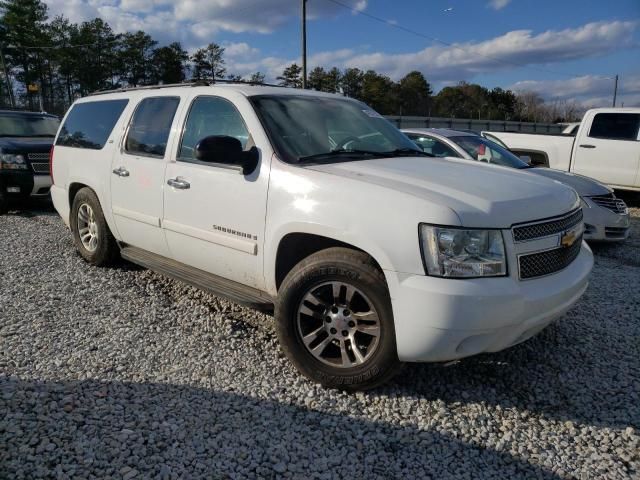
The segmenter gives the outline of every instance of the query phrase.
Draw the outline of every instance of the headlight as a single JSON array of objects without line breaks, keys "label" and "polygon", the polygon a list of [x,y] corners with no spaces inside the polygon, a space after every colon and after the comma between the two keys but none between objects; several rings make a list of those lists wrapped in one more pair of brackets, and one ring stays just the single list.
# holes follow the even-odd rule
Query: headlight
[{"label": "headlight", "polygon": [[5,154],[0,154],[0,169],[9,170],[25,170],[28,168],[23,155],[13,154]]},{"label": "headlight", "polygon": [[420,238],[425,266],[429,275],[442,277],[459,278],[504,276],[508,273],[501,230],[489,230],[467,229],[452,227],[438,227],[425,224],[420,224]]}]

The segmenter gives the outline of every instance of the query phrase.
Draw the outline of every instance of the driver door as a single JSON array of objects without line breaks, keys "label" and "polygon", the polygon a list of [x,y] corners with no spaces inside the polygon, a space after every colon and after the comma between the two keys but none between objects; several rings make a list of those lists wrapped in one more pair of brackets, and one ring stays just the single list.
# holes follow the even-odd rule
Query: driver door
[{"label": "driver door", "polygon": [[[182,137],[165,171],[164,210],[163,227],[171,256],[174,260],[240,283],[260,289],[264,283],[262,260],[263,256],[262,247],[266,210],[269,167],[268,159],[261,158],[256,169],[248,175],[243,175],[238,169],[226,164],[204,162],[194,158],[194,149],[199,140],[212,135],[224,135],[238,138],[246,151],[253,141],[244,118],[234,103],[220,96],[201,95],[193,98],[183,125]],[[248,103],[242,108],[251,109]]]}]

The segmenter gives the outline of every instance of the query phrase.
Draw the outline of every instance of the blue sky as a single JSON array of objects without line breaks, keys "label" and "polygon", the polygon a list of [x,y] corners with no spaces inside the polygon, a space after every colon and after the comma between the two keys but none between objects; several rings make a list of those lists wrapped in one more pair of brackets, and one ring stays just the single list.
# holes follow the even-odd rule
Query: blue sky
[{"label": "blue sky", "polygon": [[[488,86],[537,91],[549,99],[574,100],[590,106],[610,104],[613,87],[612,75],[620,74],[620,99],[626,106],[640,105],[640,0],[400,0],[309,0],[308,49],[310,65],[371,68],[397,79],[414,69],[421,70],[436,89],[463,80]],[[51,16],[62,12],[76,22],[100,16],[118,31],[144,29],[162,43],[180,41],[189,51],[213,41],[226,46],[228,72],[246,75],[260,70],[272,79],[289,63],[300,60],[300,0],[47,0]],[[366,16],[372,15],[390,23],[383,23]],[[419,33],[413,35],[398,26]]]}]

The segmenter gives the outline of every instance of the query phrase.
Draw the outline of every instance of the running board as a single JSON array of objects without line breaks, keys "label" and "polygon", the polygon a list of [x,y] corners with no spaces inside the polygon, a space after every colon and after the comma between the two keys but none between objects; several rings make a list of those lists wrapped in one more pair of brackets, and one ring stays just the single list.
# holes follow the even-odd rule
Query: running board
[{"label": "running board", "polygon": [[265,312],[273,312],[274,299],[269,295],[261,291],[181,263],[156,254],[145,251],[136,247],[126,246],[121,249],[122,258],[136,264],[218,296],[221,296],[240,304]]}]

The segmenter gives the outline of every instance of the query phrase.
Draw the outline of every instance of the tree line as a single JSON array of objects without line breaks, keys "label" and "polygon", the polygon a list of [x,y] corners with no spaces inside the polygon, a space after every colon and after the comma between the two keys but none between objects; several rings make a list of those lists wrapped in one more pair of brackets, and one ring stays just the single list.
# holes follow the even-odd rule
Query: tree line
[{"label": "tree line", "polygon": [[[261,84],[265,82],[265,74],[259,71],[244,77],[227,70],[223,46],[212,43],[189,54],[178,41],[162,46],[144,31],[115,33],[108,23],[99,18],[75,24],[63,16],[49,18],[46,4],[39,0],[0,0],[0,107],[14,104],[27,108],[62,114],[75,99],[95,91],[135,86],[227,79]],[[307,88],[342,94],[363,101],[381,113],[388,115],[406,115],[529,121],[571,121],[581,113],[576,106],[545,103],[539,95],[529,92],[517,93],[497,87],[491,90],[481,86],[464,82],[444,88],[434,95],[431,85],[420,71],[412,71],[398,81],[371,70],[329,68],[317,67],[308,72]],[[286,67],[276,80],[281,86],[302,88],[302,68],[295,63]]]}]

